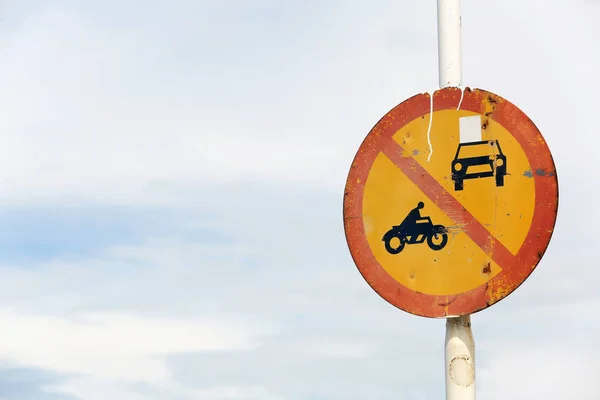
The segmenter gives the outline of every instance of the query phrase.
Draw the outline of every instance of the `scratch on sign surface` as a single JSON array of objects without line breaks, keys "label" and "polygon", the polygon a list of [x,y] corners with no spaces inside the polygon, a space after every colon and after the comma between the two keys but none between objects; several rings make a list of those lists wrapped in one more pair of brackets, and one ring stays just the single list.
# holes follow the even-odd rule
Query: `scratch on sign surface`
[{"label": "scratch on sign surface", "polygon": [[427,134],[427,138],[430,152],[427,160],[429,163],[432,154],[433,152],[432,143],[431,145],[430,135],[432,123],[433,115],[433,93],[430,94],[430,111],[429,124]]},{"label": "scratch on sign surface", "polygon": [[463,100],[464,94],[465,87],[464,89],[464,87],[460,87],[461,92],[461,96],[456,110],[460,110],[461,105]]}]

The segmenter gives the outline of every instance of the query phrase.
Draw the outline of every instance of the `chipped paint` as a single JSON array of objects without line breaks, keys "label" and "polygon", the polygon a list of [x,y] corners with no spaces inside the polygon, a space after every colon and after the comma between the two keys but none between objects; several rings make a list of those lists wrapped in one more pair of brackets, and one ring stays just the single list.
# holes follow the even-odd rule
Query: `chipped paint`
[{"label": "chipped paint", "polygon": [[[553,177],[556,175],[555,171],[551,171],[547,172],[546,169],[541,168],[537,168],[535,172],[535,175],[540,176],[544,176]],[[524,172],[523,176],[525,176],[529,178],[534,178],[534,173],[530,170],[528,170]]]},{"label": "chipped paint", "polygon": [[494,304],[505,297],[515,289],[516,285],[505,279],[499,279],[492,284],[491,281],[488,285],[486,292],[488,306]]},{"label": "chipped paint", "polygon": [[433,118],[434,104],[434,94],[429,94],[430,100],[429,124],[428,126],[427,135],[427,139],[430,151],[427,160],[429,163],[433,153],[433,149],[430,136]]},{"label": "chipped paint", "polygon": [[491,272],[491,263],[489,262],[483,266],[482,272],[485,274],[490,274]]},{"label": "chipped paint", "polygon": [[460,110],[461,105],[464,97],[464,92],[465,88],[464,87],[460,87],[461,93],[461,95],[458,105],[456,109],[457,111]]},{"label": "chipped paint", "polygon": [[470,356],[463,355],[455,357],[451,360],[448,373],[450,378],[455,384],[466,388],[473,384],[475,380],[475,370]]}]

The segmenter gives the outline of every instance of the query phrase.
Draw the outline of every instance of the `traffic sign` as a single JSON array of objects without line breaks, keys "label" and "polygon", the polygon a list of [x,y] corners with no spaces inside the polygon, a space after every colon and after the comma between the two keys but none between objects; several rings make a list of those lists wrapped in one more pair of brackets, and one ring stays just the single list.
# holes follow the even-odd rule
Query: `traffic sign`
[{"label": "traffic sign", "polygon": [[541,259],[550,241],[556,220],[558,203],[558,183],[553,159],[544,138],[532,121],[513,104],[497,95],[480,89],[462,89],[449,87],[436,91],[433,95],[419,94],[401,103],[385,115],[371,130],[357,152],[347,179],[344,200],[344,228],[350,252],[362,276],[377,293],[392,305],[413,314],[428,317],[460,316],[480,311],[509,295],[530,275]]}]

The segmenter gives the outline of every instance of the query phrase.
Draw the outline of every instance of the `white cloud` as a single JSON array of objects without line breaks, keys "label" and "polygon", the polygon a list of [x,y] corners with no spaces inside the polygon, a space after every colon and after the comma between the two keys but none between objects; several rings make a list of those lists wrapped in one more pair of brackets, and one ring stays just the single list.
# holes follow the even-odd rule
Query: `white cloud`
[{"label": "white cloud", "polygon": [[[85,378],[75,378],[61,384],[45,386],[44,391],[48,393],[54,393],[66,395],[88,400],[151,400],[157,398],[154,394],[143,394],[125,385],[116,383],[112,380],[100,380]],[[154,388],[155,392],[161,393],[166,396],[172,396],[176,398],[181,398],[199,400],[283,400],[285,397],[272,394],[262,386],[212,386],[202,389],[190,389],[174,383],[160,385]]]},{"label": "white cloud", "polygon": [[111,379],[104,380],[91,378],[73,378],[59,384],[49,385],[44,386],[42,392],[70,396],[76,399],[99,400],[109,399],[120,400],[151,400],[155,398],[154,396],[141,394]]},{"label": "white cloud", "polygon": [[[338,18],[327,30],[314,29],[324,36],[336,34],[318,47],[301,45],[288,53],[311,63],[311,73],[301,71],[285,80],[287,93],[269,81],[290,75],[291,62],[282,59],[275,75],[263,76],[258,66],[254,78],[233,78],[233,106],[223,106],[217,97],[227,89],[214,86],[215,92],[200,91],[193,97],[180,98],[183,89],[174,92],[157,82],[147,81],[146,86],[166,90],[149,97],[136,79],[140,74],[149,78],[167,80],[167,85],[197,85],[198,79],[207,80],[201,70],[181,81],[176,77],[162,75],[148,59],[149,53],[169,50],[158,42],[155,51],[140,44],[139,31],[148,27],[136,25],[129,29],[109,29],[86,13],[64,10],[60,12],[46,11],[26,18],[1,49],[6,62],[2,66],[3,87],[1,128],[7,133],[4,137],[0,198],[7,202],[64,201],[65,197],[110,202],[173,202],[179,197],[163,191],[168,183],[269,181],[290,182],[313,186],[341,188],[356,145],[372,125],[374,120],[360,121],[353,115],[361,108],[357,102],[350,110],[339,101],[345,96],[357,96],[359,90],[372,90],[368,81],[357,82],[350,71],[368,69],[386,46],[376,47],[365,38],[352,47],[339,41],[335,28],[346,24]],[[258,80],[261,92],[243,91],[245,81]],[[346,141],[344,133],[355,127],[356,121],[362,124],[361,132]],[[270,100],[268,108],[255,109],[254,103]],[[327,80],[317,79],[323,68],[330,68]],[[177,72],[177,58],[168,64],[169,71]],[[377,22],[367,28],[383,35]],[[212,81],[217,82],[224,77],[215,76]],[[336,50],[343,43],[344,52]]]},{"label": "white cloud", "polygon": [[366,358],[370,354],[368,347],[363,343],[341,342],[337,340],[333,340],[325,340],[318,343],[311,343],[306,346],[306,354],[312,354],[313,357],[317,359],[340,358]]},{"label": "white cloud", "polygon": [[165,363],[165,357],[171,354],[185,352],[201,352],[253,349],[259,336],[268,332],[267,328],[233,321],[227,318],[219,320],[191,320],[139,317],[122,313],[86,313],[69,318],[34,315],[29,315],[5,308],[0,310],[0,358],[13,364],[50,370],[63,374],[83,374],[94,379],[153,383],[168,382],[171,378]]},{"label": "white cloud", "polygon": [[597,399],[600,394],[600,387],[595,372],[600,366],[596,356],[585,349],[573,347],[574,343],[569,340],[563,340],[547,343],[540,338],[541,343],[507,342],[488,343],[492,348],[491,362],[478,371],[480,393],[480,397],[492,400],[509,398],[516,400],[522,400],[552,398],[573,398],[590,400]]},{"label": "white cloud", "polygon": [[[144,238],[140,246],[117,246],[73,259],[44,260],[34,265],[0,268],[0,359],[16,365],[47,369],[67,376],[47,389],[83,399],[297,399],[331,397],[422,399],[443,396],[443,322],[410,317],[386,304],[371,291],[353,266],[343,242],[341,198],[347,171],[358,145],[375,122],[396,103],[436,85],[435,3],[382,1],[378,3],[303,3],[302,10],[288,10],[292,3],[262,2],[260,13],[248,16],[249,3],[190,2],[187,9],[155,4],[141,10],[124,3],[104,2],[92,10],[68,8],[27,11],[0,39],[0,132],[0,201],[13,205],[79,202],[140,204],[148,202],[181,208],[180,223],[208,224],[200,214],[209,214],[210,224],[230,235],[236,244],[198,244],[182,238]],[[597,27],[591,10],[571,2],[532,1],[529,5],[515,0],[500,3],[488,1],[463,3],[464,82],[502,94],[529,114],[551,144],[561,181],[561,209],[555,238],[539,269],[514,295],[473,318],[478,349],[479,387],[484,398],[540,399],[550,397],[593,399],[599,392],[589,371],[597,370],[594,322],[580,323],[597,310],[594,225],[598,192],[589,177],[598,176],[595,98],[599,60],[595,52]],[[202,352],[191,360],[174,362],[174,354]],[[572,334],[565,320],[590,336]],[[274,320],[280,331],[264,324]],[[145,391],[132,384],[146,383]]]},{"label": "white cloud", "polygon": [[194,398],[200,400],[218,400],[241,399],[271,400],[282,399],[285,397],[272,395],[263,387],[213,387],[208,389],[200,390],[194,392]]},{"label": "white cloud", "polygon": [[[398,101],[431,88],[436,79],[435,26],[420,23],[409,15],[435,15],[435,6],[381,3],[379,11],[345,8],[343,12],[365,12],[360,34],[339,16],[324,14],[332,20],[305,26],[315,43],[296,42],[294,47],[285,48],[275,40],[265,43],[285,49],[273,74],[261,72],[266,66],[249,57],[229,74],[208,73],[202,50],[210,57],[218,42],[205,40],[211,28],[203,34],[181,28],[150,47],[144,40],[154,40],[157,32],[150,27],[158,21],[152,13],[128,27],[110,26],[86,10],[45,11],[27,17],[0,47],[5,62],[0,67],[3,90],[0,100],[0,127],[5,132],[0,161],[0,199],[6,202],[75,201],[88,200],[125,203],[158,202],[165,204],[183,200],[177,187],[208,182],[288,182],[308,187],[341,190],[356,147],[376,121]],[[584,15],[576,8],[557,3],[536,10],[536,30],[528,29],[528,14],[507,11],[522,6],[519,2],[497,5],[486,3],[464,6],[465,81],[499,92],[524,109],[541,128],[550,143],[561,172],[578,180],[570,151],[576,148],[587,155],[591,147],[581,146],[586,129],[586,110],[577,110],[572,104],[592,101],[590,94],[578,91],[578,84],[591,84],[575,74],[564,81],[556,78],[576,66],[592,73],[598,61],[590,53],[585,63],[568,40],[575,40],[590,49],[594,42],[583,24],[575,24],[567,40],[563,31],[554,30],[556,14],[571,22]],[[486,29],[488,22],[499,28],[513,24],[511,30],[503,30],[503,41],[494,41],[494,63],[481,55],[489,38],[477,33]],[[198,37],[198,58],[191,59],[183,53],[170,54],[168,50],[191,34]],[[528,93],[543,93],[551,88],[558,96],[550,107]],[[516,60],[524,59],[538,72],[537,80],[527,81],[528,74]],[[568,128],[581,132],[581,138],[562,134]],[[406,42],[420,44],[407,52]],[[489,19],[479,20],[476,13],[486,13]],[[250,22],[248,28],[259,29]],[[188,87],[196,91],[191,97]]]}]

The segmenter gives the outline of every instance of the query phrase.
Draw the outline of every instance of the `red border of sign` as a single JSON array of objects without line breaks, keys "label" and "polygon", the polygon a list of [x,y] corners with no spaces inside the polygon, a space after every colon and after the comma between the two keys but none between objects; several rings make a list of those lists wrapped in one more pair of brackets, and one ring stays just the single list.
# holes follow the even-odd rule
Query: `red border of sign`
[{"label": "red border of sign", "polygon": [[495,109],[488,116],[509,131],[522,147],[532,168],[535,190],[535,208],[530,229],[519,252],[514,256],[507,257],[501,272],[485,284],[466,292],[450,296],[419,293],[404,286],[392,278],[381,266],[372,253],[365,234],[362,213],[364,186],[375,158],[381,151],[390,152],[390,143],[393,135],[406,124],[429,113],[431,109],[430,96],[426,94],[419,94],[397,105],[374,126],[361,145],[353,161],[346,184],[344,199],[344,225],[347,242],[353,259],[363,277],[376,292],[389,303],[412,314],[433,318],[471,314],[486,308],[506,297],[522,284],[533,271],[541,259],[550,241],[556,221],[558,206],[558,181],[551,153],[541,133],[530,119],[513,104],[497,95],[484,90],[466,88],[463,93],[459,88],[445,88],[434,92],[433,111],[456,109],[462,97],[460,109],[486,115],[486,104],[494,103]]}]

